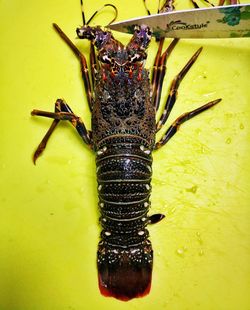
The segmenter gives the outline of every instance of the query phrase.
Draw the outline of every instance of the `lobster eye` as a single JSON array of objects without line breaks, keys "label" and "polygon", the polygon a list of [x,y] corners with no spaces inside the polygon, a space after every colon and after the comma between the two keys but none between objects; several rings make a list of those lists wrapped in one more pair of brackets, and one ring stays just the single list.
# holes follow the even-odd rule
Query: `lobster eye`
[{"label": "lobster eye", "polygon": [[140,31],[140,29],[138,25],[134,25],[134,32],[138,34]]}]

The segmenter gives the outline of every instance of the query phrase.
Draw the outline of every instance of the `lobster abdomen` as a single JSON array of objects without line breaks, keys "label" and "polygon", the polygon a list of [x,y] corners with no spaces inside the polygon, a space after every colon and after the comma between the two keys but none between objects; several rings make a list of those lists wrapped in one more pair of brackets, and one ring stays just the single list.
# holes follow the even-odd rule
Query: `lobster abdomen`
[{"label": "lobster abdomen", "polygon": [[139,136],[131,135],[115,135],[110,136],[101,143],[97,152],[97,160],[96,158],[99,201],[101,216],[100,220],[103,228],[98,249],[98,263],[99,283],[100,291],[107,296],[112,296],[122,300],[127,300],[147,294],[150,290],[152,269],[153,253],[146,226],[148,221],[147,215],[150,203],[149,200],[151,189],[150,183],[152,174],[151,166],[152,162],[151,151],[145,140]]}]

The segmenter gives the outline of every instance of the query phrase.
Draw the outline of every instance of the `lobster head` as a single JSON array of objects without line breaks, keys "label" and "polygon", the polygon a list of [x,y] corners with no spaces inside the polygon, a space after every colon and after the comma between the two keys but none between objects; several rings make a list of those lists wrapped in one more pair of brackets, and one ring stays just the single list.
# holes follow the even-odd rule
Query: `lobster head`
[{"label": "lobster head", "polygon": [[110,72],[112,77],[124,75],[130,78],[132,78],[134,72],[143,66],[143,62],[147,57],[146,50],[150,42],[151,38],[151,33],[150,28],[144,25],[140,26],[135,26],[133,35],[129,43],[125,46],[120,42],[114,38],[111,32],[102,30],[99,26],[95,27],[91,27],[87,25],[81,27],[76,30],[77,34],[80,39],[89,39],[96,48],[98,52],[97,57],[101,66],[102,67]]}]

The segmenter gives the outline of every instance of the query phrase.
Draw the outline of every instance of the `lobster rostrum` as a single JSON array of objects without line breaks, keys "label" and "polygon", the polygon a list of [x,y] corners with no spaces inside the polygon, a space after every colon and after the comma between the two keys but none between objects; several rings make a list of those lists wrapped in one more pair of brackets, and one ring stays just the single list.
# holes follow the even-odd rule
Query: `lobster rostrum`
[{"label": "lobster rostrum", "polygon": [[[79,39],[86,39],[91,42],[90,53],[90,64],[91,69],[89,74],[86,58],[59,27],[57,24],[53,24],[55,29],[80,60],[82,75],[92,116],[92,130],[87,130],[81,118],[74,114],[72,110],[64,100],[57,99],[54,112],[33,110],[31,114],[48,117],[53,119],[51,126],[34,154],[34,163],[44,150],[51,134],[61,120],[67,120],[74,126],[84,141],[96,154],[96,166],[98,186],[100,221],[102,227],[101,238],[98,247],[97,260],[99,287],[102,294],[106,296],[112,296],[121,300],[126,300],[145,295],[150,291],[153,261],[153,252],[146,225],[159,222],[165,215],[159,214],[149,216],[152,169],[152,152],[167,143],[172,136],[176,133],[181,124],[218,103],[221,99],[214,100],[194,110],[183,114],[175,120],[159,141],[155,141],[156,132],[165,124],[176,100],[178,86],[201,52],[201,48],[194,54],[173,81],[162,113],[156,123],[156,113],[159,107],[162,86],[165,74],[167,58],[177,43],[177,39],[172,41],[166,51],[162,53],[164,39],[160,39],[151,79],[148,70],[143,66],[148,55],[146,51],[151,39],[151,30],[146,26],[136,26],[130,42],[125,46],[114,38],[111,32],[98,26],[94,27],[89,26],[83,15],[84,26],[76,29]],[[162,11],[173,9],[173,1],[165,1]]]}]

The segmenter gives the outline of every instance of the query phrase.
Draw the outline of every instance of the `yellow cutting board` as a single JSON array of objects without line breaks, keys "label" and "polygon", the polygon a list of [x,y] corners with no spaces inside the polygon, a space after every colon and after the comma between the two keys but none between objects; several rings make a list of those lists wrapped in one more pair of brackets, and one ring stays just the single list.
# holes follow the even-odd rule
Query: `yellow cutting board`
[{"label": "yellow cutting board", "polygon": [[[116,310],[148,309],[185,310],[250,310],[250,228],[250,196],[249,192],[250,170],[250,56],[250,42],[248,38],[240,39],[181,40],[169,58],[163,95],[166,99],[170,82],[199,47],[203,45],[203,51],[181,84],[175,106],[168,125],[179,115],[217,98],[223,99],[217,106],[184,124],[174,138],[165,147],[154,153],[152,204],[151,213],[165,213],[166,219],[149,228],[155,254],[152,289],[147,297],[124,302],[101,296],[98,289],[96,263],[96,252],[100,228],[98,221],[97,196],[94,155],[82,142],[74,128],[69,124],[60,124],[52,136],[44,153],[34,166],[32,162],[32,154],[51,123],[49,119],[30,116],[30,111],[34,108],[53,112],[56,98],[64,98],[76,114],[81,117],[90,129],[90,118],[78,60],[52,28],[52,21],[57,23],[87,56],[90,43],[76,40],[75,28],[82,24],[79,0],[58,1],[4,0],[0,2],[1,77],[0,150],[0,310],[80,310],[87,309]],[[118,21],[146,14],[142,0],[112,0],[119,12]],[[107,2],[103,0],[95,1],[83,0],[87,17]],[[94,24],[106,25],[112,17],[112,8],[96,16]],[[153,42],[149,48],[147,66],[150,69],[158,46]],[[189,0],[176,0],[176,9],[191,8]],[[114,33],[123,42],[129,41],[129,35]],[[156,11],[157,4],[148,0],[151,11]]]}]

